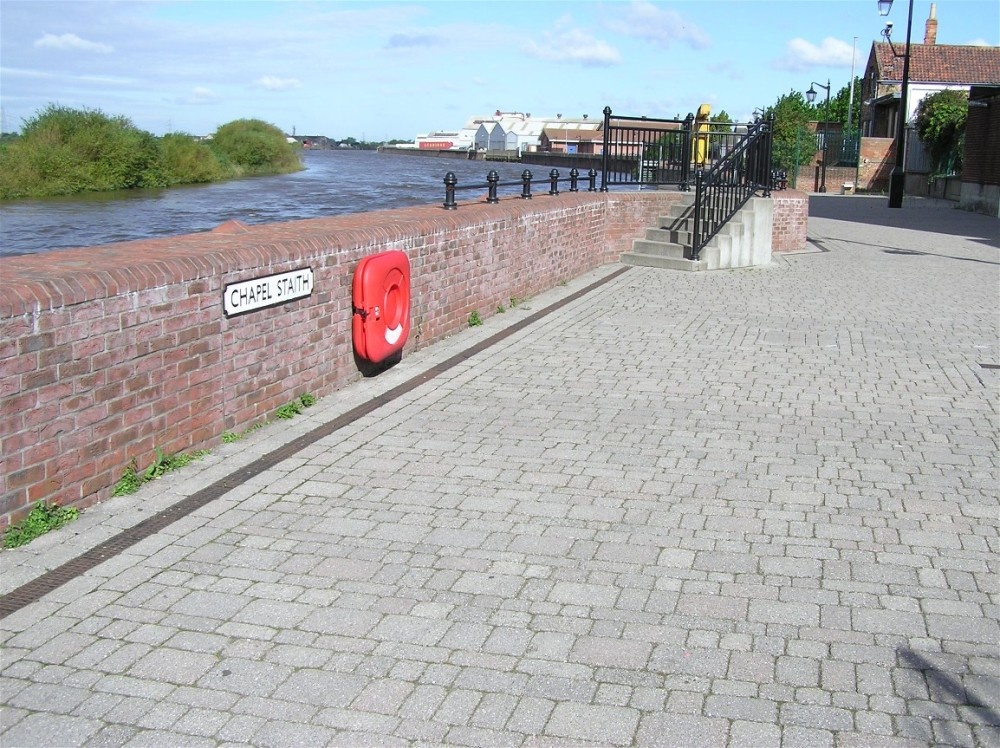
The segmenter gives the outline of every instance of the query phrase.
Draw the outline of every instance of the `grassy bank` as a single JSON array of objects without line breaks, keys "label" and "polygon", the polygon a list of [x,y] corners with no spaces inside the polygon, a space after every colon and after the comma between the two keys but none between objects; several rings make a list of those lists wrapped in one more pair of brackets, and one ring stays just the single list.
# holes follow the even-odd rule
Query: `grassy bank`
[{"label": "grassy bank", "polygon": [[159,188],[185,184],[214,182],[245,176],[287,173],[301,170],[300,145],[288,143],[283,132],[273,125],[255,119],[241,119],[223,125],[208,139],[200,140],[184,133],[173,133],[158,137],[137,128],[125,117],[107,115],[99,111],[50,105],[26,122],[18,137],[4,137],[0,145],[0,200],[7,200],[137,188]]}]

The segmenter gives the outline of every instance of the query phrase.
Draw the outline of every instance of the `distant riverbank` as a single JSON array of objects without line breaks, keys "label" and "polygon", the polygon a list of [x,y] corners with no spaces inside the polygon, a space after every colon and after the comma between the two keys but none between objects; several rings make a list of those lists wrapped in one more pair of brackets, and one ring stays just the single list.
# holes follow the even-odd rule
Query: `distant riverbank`
[{"label": "distant riverbank", "polygon": [[159,138],[135,127],[127,118],[110,116],[98,111],[50,105],[25,123],[20,134],[4,139],[0,146],[0,200],[12,200],[218,182],[245,176],[288,173],[301,169],[301,145],[289,141],[279,128],[259,120],[245,119],[223,124],[210,138],[200,139],[181,133],[171,133]]},{"label": "distant riverbank", "polygon": [[465,160],[475,160],[476,155],[474,151],[462,150],[463,151],[454,150],[407,148],[392,146],[380,146],[378,150],[379,154],[389,154],[405,156],[417,156],[435,158]]}]

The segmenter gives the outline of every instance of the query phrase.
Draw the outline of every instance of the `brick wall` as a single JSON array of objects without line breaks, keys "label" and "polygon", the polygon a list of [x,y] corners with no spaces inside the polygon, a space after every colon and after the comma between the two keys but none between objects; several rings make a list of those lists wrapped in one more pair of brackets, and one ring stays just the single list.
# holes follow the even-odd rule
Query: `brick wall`
[{"label": "brick wall", "polygon": [[[427,206],[243,228],[226,223],[219,231],[0,259],[4,290],[0,304],[0,528],[21,518],[37,500],[84,507],[106,498],[133,458],[142,470],[154,460],[156,447],[170,453],[212,447],[225,431],[242,431],[269,418],[276,408],[303,393],[324,396],[360,378],[351,339],[353,273],[359,258],[392,248],[405,250],[411,262],[411,331],[404,354],[466,328],[472,310],[486,318],[513,296],[527,298],[618,257],[682,194],[670,190],[623,193],[577,193],[504,200],[498,205],[464,204],[455,212]],[[227,319],[222,312],[222,290],[229,283],[305,267],[315,271],[311,297]],[[792,249],[804,246],[805,195],[775,191],[775,248]]]},{"label": "brick wall", "polygon": [[[214,446],[224,431],[241,431],[266,419],[276,408],[304,392],[324,396],[360,377],[351,340],[351,283],[358,259],[393,247],[407,251],[412,267],[411,331],[406,350],[425,346],[465,327],[472,310],[486,317],[512,296],[529,297],[594,267],[615,261],[679,193],[643,190],[635,193],[577,193],[504,200],[499,205],[467,204],[452,212],[429,206],[335,217],[168,238],[0,259],[4,290],[0,303],[0,527],[17,520],[38,500],[82,507],[104,499],[134,457],[142,469],[150,464],[158,447],[169,453]],[[222,311],[222,289],[227,283],[304,267],[314,268],[314,292],[309,298],[228,319]]]},{"label": "brick wall", "polygon": [[776,252],[800,250],[806,248],[808,221],[808,197],[804,192],[796,190],[783,190],[771,192],[773,207],[772,252]]},{"label": "brick wall", "polygon": [[884,192],[888,190],[890,174],[895,164],[894,138],[883,138],[863,137],[861,141],[860,158],[857,189],[862,191],[879,192]]},{"label": "brick wall", "polygon": [[969,106],[965,135],[964,164],[961,181],[981,185],[1000,185],[1000,126],[1000,95],[986,96],[986,87],[977,87],[972,90],[977,94],[975,102],[979,106]]}]

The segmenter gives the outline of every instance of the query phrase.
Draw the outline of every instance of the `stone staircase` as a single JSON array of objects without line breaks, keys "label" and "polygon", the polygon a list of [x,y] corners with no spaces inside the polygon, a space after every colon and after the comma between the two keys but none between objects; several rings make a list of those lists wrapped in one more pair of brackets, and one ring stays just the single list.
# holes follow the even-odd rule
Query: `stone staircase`
[{"label": "stone staircase", "polygon": [[769,264],[771,255],[771,234],[773,219],[773,207],[770,199],[753,197],[720,230],[701,251],[699,260],[686,259],[691,253],[694,214],[693,195],[684,195],[682,199],[672,203],[668,214],[659,218],[657,225],[646,229],[644,238],[633,240],[632,252],[622,253],[620,261],[627,265],[692,271],[739,268]]}]

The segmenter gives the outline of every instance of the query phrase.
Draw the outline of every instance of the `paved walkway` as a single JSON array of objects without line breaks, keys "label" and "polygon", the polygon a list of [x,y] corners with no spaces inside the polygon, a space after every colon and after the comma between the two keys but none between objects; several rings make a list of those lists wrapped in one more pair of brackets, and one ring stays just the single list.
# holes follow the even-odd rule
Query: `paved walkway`
[{"label": "paved walkway", "polygon": [[439,372],[442,361],[621,268],[603,268],[406,359],[393,370],[326,398],[300,418],[265,428],[186,469],[90,510],[76,524],[0,557],[5,593],[348,410],[416,376],[436,377],[314,443],[2,620],[0,745],[201,745],[862,746],[1000,746],[1000,523],[998,437],[1000,221],[918,202],[890,212],[883,198],[813,197],[809,252],[779,257],[767,268],[699,274],[633,268],[452,367]]}]

